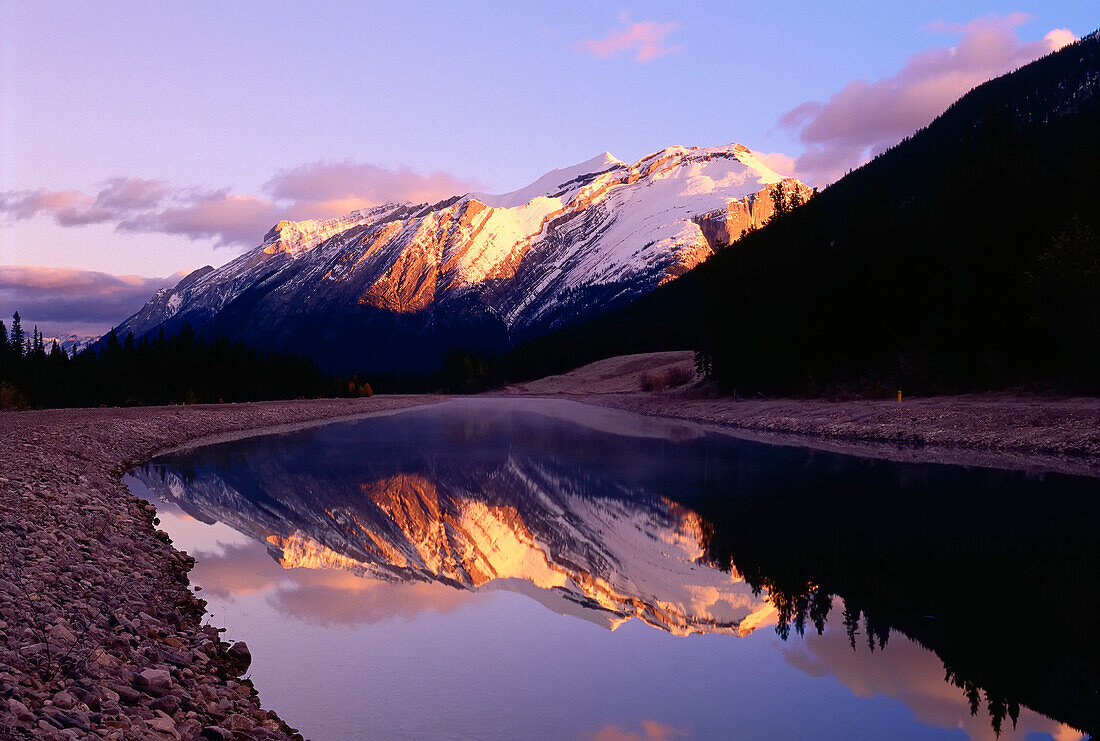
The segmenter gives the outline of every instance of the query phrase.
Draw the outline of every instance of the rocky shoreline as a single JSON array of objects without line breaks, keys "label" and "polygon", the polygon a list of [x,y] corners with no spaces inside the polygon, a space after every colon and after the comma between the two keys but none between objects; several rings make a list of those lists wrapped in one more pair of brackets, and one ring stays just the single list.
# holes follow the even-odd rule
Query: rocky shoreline
[{"label": "rocky shoreline", "polygon": [[161,739],[273,739],[302,737],[272,711],[262,708],[257,692],[245,675],[251,658],[245,645],[224,643],[217,628],[201,625],[206,603],[190,591],[187,578],[194,559],[174,549],[166,533],[156,529],[155,508],[131,494],[120,479],[127,470],[165,449],[212,436],[384,412],[432,402],[439,398],[410,396],[146,408],[56,410],[0,413],[0,739],[44,738]]},{"label": "rocky shoreline", "polygon": [[856,400],[733,398],[719,394],[697,377],[681,386],[642,392],[645,379],[667,377],[676,371],[691,379],[694,375],[691,351],[674,351],[615,357],[589,364],[567,373],[505,388],[500,394],[561,398],[648,415],[666,417],[722,428],[743,437],[897,461],[969,465],[1100,477],[1100,400],[998,392],[885,400]]},{"label": "rocky shoreline", "polygon": [[951,464],[1100,477],[1100,399],[1041,400],[991,394],[913,399],[898,403],[894,401],[738,400],[673,392],[569,396],[574,400],[646,415],[668,417],[731,430],[739,436],[777,444],[790,444],[833,452],[905,462]]}]

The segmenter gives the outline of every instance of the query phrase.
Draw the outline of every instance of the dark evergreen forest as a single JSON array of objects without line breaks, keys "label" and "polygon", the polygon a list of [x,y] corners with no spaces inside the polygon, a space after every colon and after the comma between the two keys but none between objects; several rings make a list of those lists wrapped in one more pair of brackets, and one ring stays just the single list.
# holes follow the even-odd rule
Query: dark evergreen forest
[{"label": "dark evergreen forest", "polygon": [[507,373],[515,379],[538,377],[612,355],[670,349],[696,349],[700,363],[721,386],[744,393],[891,393],[895,387],[924,393],[1022,386],[1100,392],[1100,178],[1100,37],[1095,34],[970,92],[927,127],[824,190],[813,199],[734,243],[688,274],[621,309],[518,347],[507,359]]},{"label": "dark evergreen forest", "polygon": [[135,341],[132,334],[120,342],[112,331],[97,348],[89,347],[70,356],[54,341],[48,349],[35,326],[28,337],[17,312],[12,319],[11,331],[0,321],[0,408],[101,406],[235,402],[325,396],[370,396],[371,386],[362,378],[324,376],[306,356],[262,352],[225,338],[208,342],[198,338],[188,325],[170,339],[163,334]]}]

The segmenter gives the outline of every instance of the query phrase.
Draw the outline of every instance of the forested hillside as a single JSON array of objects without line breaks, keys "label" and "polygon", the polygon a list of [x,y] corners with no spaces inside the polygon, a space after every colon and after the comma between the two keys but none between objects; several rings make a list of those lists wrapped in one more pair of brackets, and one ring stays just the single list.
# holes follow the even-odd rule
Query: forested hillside
[{"label": "forested hillside", "polygon": [[924,392],[1033,385],[1100,392],[1100,36],[1095,34],[970,92],[926,128],[823,191],[810,202],[735,243],[692,272],[624,308],[517,349],[508,360],[513,377],[533,377],[622,352],[693,348],[721,385],[743,391],[823,393],[844,389],[871,392],[903,388]]}]

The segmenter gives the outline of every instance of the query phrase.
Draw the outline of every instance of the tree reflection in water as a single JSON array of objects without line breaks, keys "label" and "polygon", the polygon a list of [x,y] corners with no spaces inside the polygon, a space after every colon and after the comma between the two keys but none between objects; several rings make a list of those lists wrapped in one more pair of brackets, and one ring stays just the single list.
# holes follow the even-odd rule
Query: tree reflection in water
[{"label": "tree reflection in water", "polygon": [[1015,728],[1022,704],[1093,735],[1100,726],[1100,650],[1089,619],[1100,605],[1094,583],[1100,552],[1094,529],[1100,513],[1093,480],[1056,475],[1032,476],[1011,472],[931,466],[899,466],[871,459],[817,461],[830,474],[792,482],[788,473],[765,474],[731,491],[716,482],[696,505],[709,524],[708,556],[722,567],[739,571],[758,594],[766,593],[777,611],[776,632],[783,640],[811,629],[823,633],[836,597],[844,602],[840,618],[852,648],[863,640],[871,651],[885,649],[893,629],[935,653],[944,664],[945,680],[962,690],[974,715],[985,705],[997,736],[1008,719]]}]

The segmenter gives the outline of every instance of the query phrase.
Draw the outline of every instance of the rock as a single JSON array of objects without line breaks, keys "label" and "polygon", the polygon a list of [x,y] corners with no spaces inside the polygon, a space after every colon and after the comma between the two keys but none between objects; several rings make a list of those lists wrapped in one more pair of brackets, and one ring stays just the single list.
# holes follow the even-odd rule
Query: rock
[{"label": "rock", "polygon": [[66,627],[62,624],[59,623],[50,628],[49,632],[49,636],[56,641],[62,642],[68,644],[72,644],[77,642],[76,636]]},{"label": "rock", "polygon": [[142,696],[140,692],[136,691],[134,688],[123,685],[117,685],[112,688],[119,697],[122,702],[132,705],[138,702]]},{"label": "rock", "polygon": [[157,715],[153,718],[147,720],[147,725],[157,731],[169,735],[175,739],[179,739],[180,735],[176,729],[176,725],[173,719],[169,716],[161,711],[157,711]]},{"label": "rock", "polygon": [[141,672],[135,676],[133,681],[135,686],[141,688],[150,687],[160,689],[168,688],[171,683],[171,675],[168,670],[160,669],[148,669]]},{"label": "rock", "polygon": [[233,738],[233,734],[230,730],[217,726],[205,726],[201,732],[201,737],[213,741],[228,741]]},{"label": "rock", "polygon": [[228,650],[226,655],[230,669],[237,676],[244,674],[248,669],[251,663],[252,658],[249,650],[244,640],[236,643]]},{"label": "rock", "polygon": [[237,714],[227,717],[224,723],[226,727],[233,731],[251,731],[256,725],[253,720],[243,715]]},{"label": "rock", "polygon": [[74,707],[77,702],[77,698],[72,694],[66,691],[62,691],[55,694],[52,699],[55,706],[64,710],[68,710]]}]

